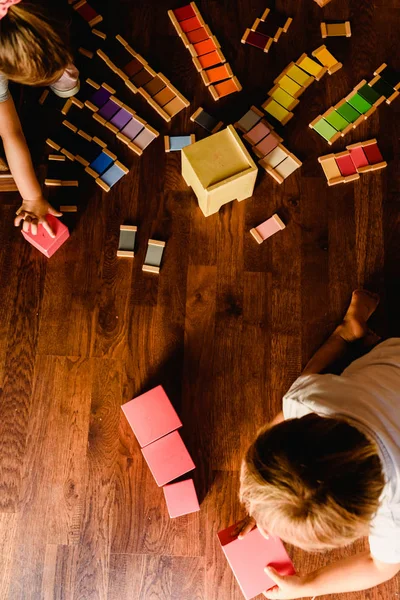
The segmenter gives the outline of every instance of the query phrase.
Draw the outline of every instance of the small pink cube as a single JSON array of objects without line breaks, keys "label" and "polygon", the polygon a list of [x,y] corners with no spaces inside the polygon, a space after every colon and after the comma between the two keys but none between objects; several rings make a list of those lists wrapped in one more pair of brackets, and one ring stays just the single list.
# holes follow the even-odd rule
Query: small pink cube
[{"label": "small pink cube", "polygon": [[238,583],[244,596],[248,600],[275,586],[274,581],[268,577],[264,570],[265,566],[272,566],[283,576],[296,574],[294,568],[281,540],[273,535],[267,540],[256,527],[242,539],[231,535],[237,525],[232,525],[228,529],[217,533],[223,550]]},{"label": "small pink cube", "polygon": [[142,449],[143,455],[151,471],[158,486],[163,486],[191,470],[195,468],[194,464],[179,433],[175,431],[163,437]]},{"label": "small pink cube", "polygon": [[163,490],[167,506],[170,517],[173,518],[199,511],[200,508],[193,480],[189,479],[175,483],[169,484],[163,487]]},{"label": "small pink cube", "polygon": [[145,393],[122,405],[122,409],[139,443],[142,448],[173,431],[181,427],[182,423],[170,401],[162,386],[161,385]]},{"label": "small pink cube", "polygon": [[47,220],[52,229],[55,234],[55,238],[51,237],[44,228],[43,225],[39,224],[37,234],[36,236],[31,233],[31,229],[27,232],[21,230],[23,237],[47,257],[50,258],[61,246],[69,237],[69,230],[62,222],[52,215],[47,215]]}]

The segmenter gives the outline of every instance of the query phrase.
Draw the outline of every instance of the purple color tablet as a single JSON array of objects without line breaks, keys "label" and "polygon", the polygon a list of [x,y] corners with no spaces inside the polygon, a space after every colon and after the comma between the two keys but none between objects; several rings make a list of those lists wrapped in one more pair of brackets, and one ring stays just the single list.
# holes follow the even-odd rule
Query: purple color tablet
[{"label": "purple color tablet", "polygon": [[111,95],[111,92],[102,87],[99,88],[94,94],[90,99],[90,100],[93,104],[99,108],[103,107],[109,99]]},{"label": "purple color tablet", "polygon": [[108,121],[120,110],[120,106],[117,104],[112,100],[108,100],[106,104],[98,111],[98,114],[103,117],[106,121]]},{"label": "purple color tablet", "polygon": [[129,122],[121,131],[121,133],[131,140],[144,128],[144,125],[133,117]]},{"label": "purple color tablet", "polygon": [[141,149],[143,150],[155,139],[156,135],[152,132],[146,129],[144,129],[137,137],[133,139],[133,143]]},{"label": "purple color tablet", "polygon": [[132,118],[132,114],[123,108],[121,108],[113,117],[110,121],[111,125],[112,124],[120,130],[124,128],[129,122]]}]

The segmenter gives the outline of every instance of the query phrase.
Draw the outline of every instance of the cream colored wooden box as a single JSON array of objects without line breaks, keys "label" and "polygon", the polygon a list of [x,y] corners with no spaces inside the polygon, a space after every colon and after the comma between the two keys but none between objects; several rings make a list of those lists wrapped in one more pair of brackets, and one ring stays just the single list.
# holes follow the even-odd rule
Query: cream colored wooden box
[{"label": "cream colored wooden box", "polygon": [[222,205],[234,200],[241,201],[252,196],[258,172],[257,167],[239,137],[233,126],[229,125],[227,128],[193,144],[182,149],[182,175],[187,185],[192,188],[198,199],[199,205],[205,216],[216,213]]}]

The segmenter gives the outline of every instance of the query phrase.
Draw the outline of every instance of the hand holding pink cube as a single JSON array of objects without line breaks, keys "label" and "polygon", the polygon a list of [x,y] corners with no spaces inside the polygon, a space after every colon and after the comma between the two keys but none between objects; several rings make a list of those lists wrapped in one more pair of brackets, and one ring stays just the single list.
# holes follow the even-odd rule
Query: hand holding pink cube
[{"label": "hand holding pink cube", "polygon": [[232,525],[227,529],[218,533],[219,538],[222,548],[246,600],[251,599],[274,586],[274,581],[268,577],[264,570],[267,565],[273,567],[282,575],[295,575],[295,570],[281,540],[273,535],[268,540],[262,535],[257,527],[241,539],[231,535],[237,525]]},{"label": "hand holding pink cube", "polygon": [[38,226],[37,236],[32,234],[31,229],[27,232],[21,230],[23,237],[37,249],[41,252],[49,259],[61,246],[69,237],[69,232],[67,227],[53,215],[47,215],[46,218],[48,223],[51,227],[55,235],[53,239],[40,223]]}]

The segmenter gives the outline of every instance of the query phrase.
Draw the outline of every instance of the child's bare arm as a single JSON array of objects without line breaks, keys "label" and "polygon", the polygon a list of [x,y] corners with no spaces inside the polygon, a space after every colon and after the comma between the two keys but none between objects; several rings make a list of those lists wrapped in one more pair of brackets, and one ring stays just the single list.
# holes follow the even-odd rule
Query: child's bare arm
[{"label": "child's bare arm", "polygon": [[34,171],[30,155],[15,106],[11,96],[9,99],[4,102],[0,103],[0,134],[2,138],[9,166],[14,179],[22,197],[27,199],[40,197],[42,192]]},{"label": "child's bare arm", "polygon": [[51,230],[45,218],[49,212],[58,216],[62,215],[54,210],[43,197],[42,192],[33,167],[29,150],[23,133],[18,115],[12,97],[0,104],[0,135],[2,139],[9,167],[23,200],[22,206],[19,210],[15,223],[17,225],[25,218],[24,229],[28,231],[31,222],[33,232],[36,233],[37,223],[42,222],[50,234]]},{"label": "child's bare arm", "polygon": [[275,582],[277,587],[263,593],[267,598],[279,600],[294,600],[300,598],[347,592],[353,592],[368,589],[387,581],[396,575],[400,569],[400,564],[385,564],[373,558],[369,551],[368,551],[331,564],[305,576],[294,576],[280,577],[275,570],[268,570],[268,574]]}]

